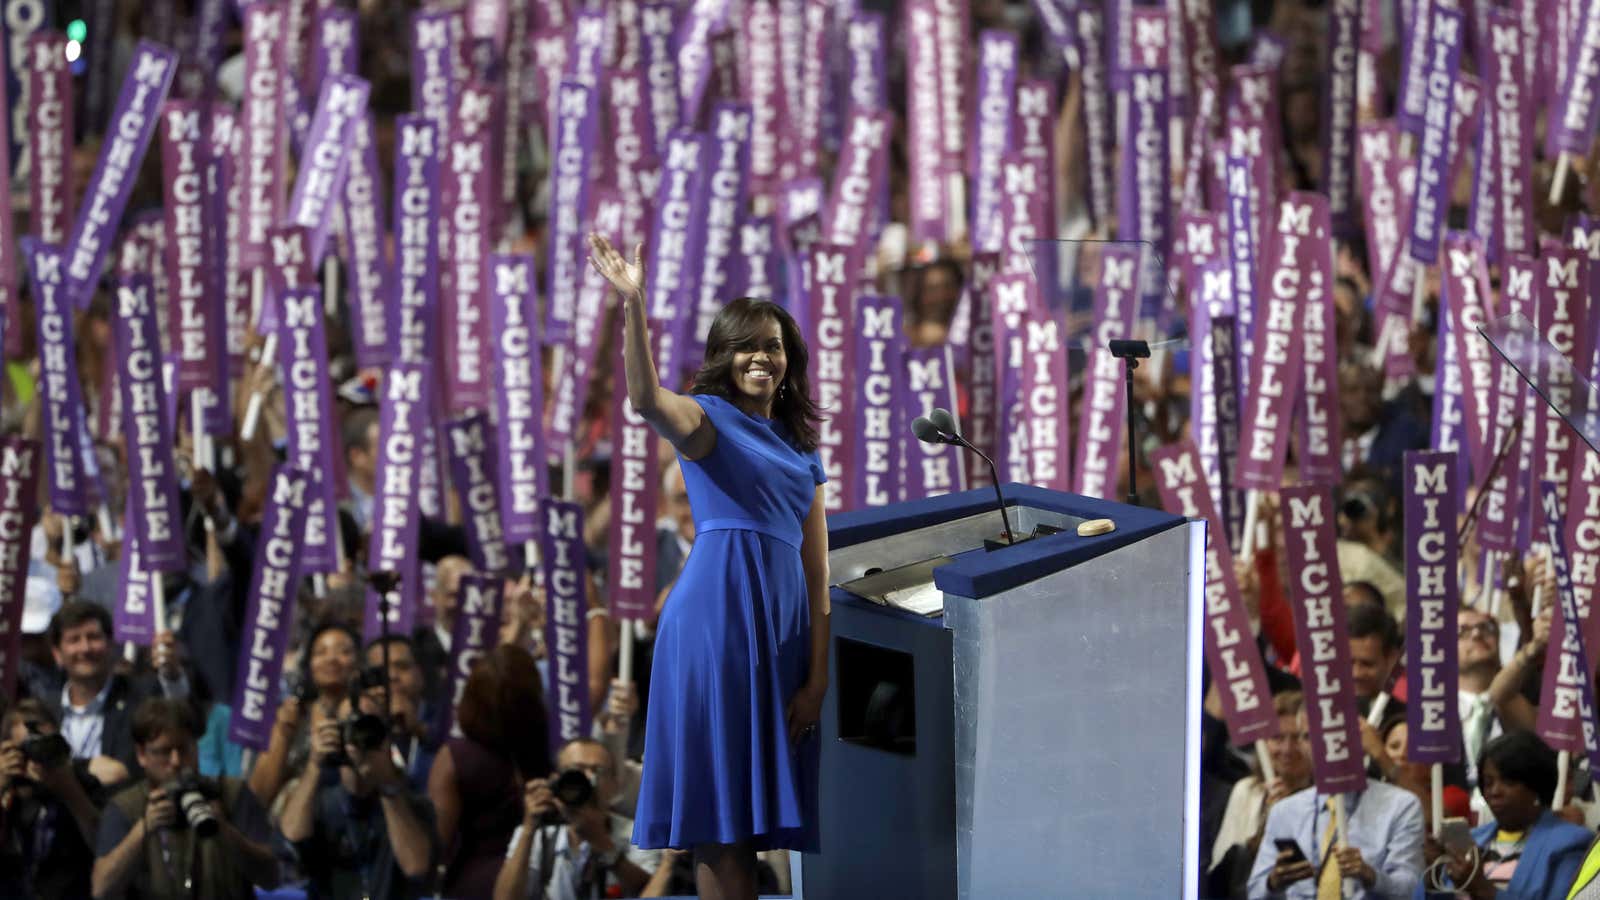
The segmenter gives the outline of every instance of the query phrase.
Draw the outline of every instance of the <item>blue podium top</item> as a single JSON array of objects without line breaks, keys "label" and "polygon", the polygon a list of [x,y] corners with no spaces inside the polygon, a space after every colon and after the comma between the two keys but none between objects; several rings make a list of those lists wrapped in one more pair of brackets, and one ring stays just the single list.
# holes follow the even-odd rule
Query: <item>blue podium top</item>
[{"label": "blue podium top", "polygon": [[[991,551],[976,549],[955,555],[951,562],[934,570],[934,583],[942,592],[977,599],[1003,593],[1023,584],[1073,566],[1182,524],[1184,518],[1161,511],[1013,483],[1002,486],[1008,509],[1019,506],[1053,511],[1084,519],[1112,519],[1117,529],[1107,534],[1083,538],[1070,530]],[[841,513],[829,517],[829,547],[845,547],[994,510],[994,490],[983,488],[929,499]]]}]

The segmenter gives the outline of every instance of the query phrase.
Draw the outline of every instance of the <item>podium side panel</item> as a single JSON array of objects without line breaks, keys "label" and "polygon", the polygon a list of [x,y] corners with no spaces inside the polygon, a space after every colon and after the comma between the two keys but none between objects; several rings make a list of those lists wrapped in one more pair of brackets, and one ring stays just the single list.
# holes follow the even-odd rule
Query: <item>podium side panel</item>
[{"label": "podium side panel", "polygon": [[1191,740],[1198,727],[1198,678],[1191,663],[1191,638],[1200,639],[1192,613],[1191,528],[1179,526],[983,601],[946,595],[946,624],[953,632],[958,883],[960,898],[1090,896],[1167,899],[1186,896],[1186,855],[1194,842],[1185,835],[1196,818],[1189,788]]}]

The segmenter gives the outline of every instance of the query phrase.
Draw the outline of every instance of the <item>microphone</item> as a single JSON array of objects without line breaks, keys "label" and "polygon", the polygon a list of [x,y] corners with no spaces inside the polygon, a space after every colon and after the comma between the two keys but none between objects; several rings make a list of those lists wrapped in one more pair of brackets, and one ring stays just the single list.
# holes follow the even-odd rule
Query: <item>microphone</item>
[{"label": "microphone", "polygon": [[947,409],[934,408],[927,417],[919,417],[912,422],[913,433],[921,441],[929,443],[956,444],[976,454],[988,464],[996,494],[998,507],[1006,535],[1008,544],[1016,544],[1016,539],[1011,528],[999,482],[997,470],[992,459],[969,442],[959,433],[953,416]]},{"label": "microphone", "polygon": [[935,424],[927,417],[919,417],[912,421],[912,431],[919,441],[937,444],[949,444],[954,442]]}]

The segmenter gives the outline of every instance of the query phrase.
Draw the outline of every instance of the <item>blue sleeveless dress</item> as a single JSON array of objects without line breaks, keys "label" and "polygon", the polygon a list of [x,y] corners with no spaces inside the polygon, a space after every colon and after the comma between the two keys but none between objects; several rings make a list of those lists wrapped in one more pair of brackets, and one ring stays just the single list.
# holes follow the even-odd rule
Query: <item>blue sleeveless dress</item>
[{"label": "blue sleeveless dress", "polygon": [[791,745],[785,721],[786,704],[808,678],[810,663],[810,611],[801,557],[802,523],[825,476],[817,453],[802,453],[789,444],[782,424],[747,414],[720,396],[693,395],[716,427],[715,449],[698,461],[680,460],[697,533],[685,566],[664,604],[655,639],[640,788],[635,815],[634,844],[642,848],[692,848],[695,844],[749,842],[757,849],[817,850],[816,778],[819,743],[815,736]]}]

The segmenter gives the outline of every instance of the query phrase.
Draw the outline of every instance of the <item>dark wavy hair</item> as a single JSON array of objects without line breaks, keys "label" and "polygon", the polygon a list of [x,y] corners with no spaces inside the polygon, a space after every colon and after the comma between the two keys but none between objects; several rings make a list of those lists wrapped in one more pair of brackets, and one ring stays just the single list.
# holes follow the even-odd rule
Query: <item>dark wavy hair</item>
[{"label": "dark wavy hair", "polygon": [[809,352],[795,319],[782,307],[768,300],[742,297],[727,303],[716,316],[709,330],[703,364],[694,377],[690,394],[709,394],[733,401],[732,362],[736,351],[757,341],[762,327],[771,320],[779,323],[786,359],[786,372],[773,406],[773,415],[786,429],[791,443],[805,453],[816,449],[818,442],[817,426],[821,419],[810,392],[808,370]]},{"label": "dark wavy hair", "polygon": [[549,744],[546,706],[541,678],[532,655],[520,647],[505,644],[479,658],[474,664],[456,711],[456,718],[463,734],[516,765],[523,778],[542,777],[553,770]]}]

